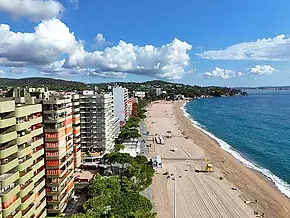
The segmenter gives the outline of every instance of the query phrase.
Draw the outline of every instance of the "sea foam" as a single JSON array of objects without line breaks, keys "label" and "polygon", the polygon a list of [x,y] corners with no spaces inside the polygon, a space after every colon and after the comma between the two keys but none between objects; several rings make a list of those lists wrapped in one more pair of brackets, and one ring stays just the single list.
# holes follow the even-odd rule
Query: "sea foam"
[{"label": "sea foam", "polygon": [[186,101],[180,109],[183,111],[185,117],[186,117],[192,122],[193,126],[197,128],[207,135],[213,139],[219,144],[221,148],[229,153],[235,158],[245,165],[247,167],[251,169],[253,169],[263,174],[269,181],[273,182],[278,189],[289,198],[290,198],[290,185],[286,182],[272,173],[271,171],[256,164],[249,161],[236,151],[232,149],[232,147],[227,143],[206,130],[205,131],[205,127],[193,119],[193,117],[187,112],[186,107],[187,102]]}]

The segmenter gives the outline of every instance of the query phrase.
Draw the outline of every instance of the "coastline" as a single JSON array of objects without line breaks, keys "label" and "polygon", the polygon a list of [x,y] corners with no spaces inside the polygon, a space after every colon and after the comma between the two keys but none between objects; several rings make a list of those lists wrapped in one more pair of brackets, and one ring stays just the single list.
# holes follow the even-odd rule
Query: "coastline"
[{"label": "coastline", "polygon": [[[225,178],[222,173],[199,143],[199,139],[204,141],[204,137],[197,135],[192,135],[188,138],[184,133],[184,127],[179,124],[179,117],[185,120],[189,123],[188,127],[194,129],[190,121],[185,118],[180,108],[175,107],[176,103],[165,101],[151,102],[147,109],[147,116],[145,120],[148,132],[147,141],[150,157],[154,158],[158,154],[162,160],[162,168],[156,168],[156,172],[153,178],[152,190],[154,206],[159,218],[166,218],[174,216],[180,218],[214,217],[227,218],[241,217],[250,218],[263,213],[267,214],[268,211],[252,209],[249,204],[245,204],[244,200],[253,200],[257,199],[241,199],[242,192],[238,189],[235,189],[236,186]],[[164,136],[164,144],[156,143],[154,139],[155,134]],[[210,163],[214,163],[213,171],[205,172],[199,172],[203,169]]]},{"label": "coastline", "polygon": [[190,101],[185,101],[180,109],[183,111],[185,117],[186,117],[191,121],[193,126],[198,129],[200,130],[215,141],[219,146],[221,148],[230,154],[242,164],[244,165],[255,173],[261,178],[265,180],[267,182],[274,188],[290,199],[290,185],[272,173],[272,172],[265,168],[258,166],[242,156],[239,152],[235,150],[228,144],[227,143],[210,132],[204,129],[199,123],[195,121],[187,111],[186,108],[186,104]]},{"label": "coastline", "polygon": [[191,119],[185,115],[185,111],[181,109],[187,101],[174,102],[174,112],[178,125],[183,131],[185,135],[189,135],[191,140],[204,150],[214,165],[216,167],[220,170],[225,178],[236,186],[242,193],[240,197],[244,200],[251,199],[251,200],[256,199],[258,203],[249,205],[256,211],[264,211],[267,217],[290,217],[290,200],[276,187],[274,183],[270,181],[260,172],[256,171],[255,166],[249,168],[231,154],[224,150],[216,139],[207,134],[199,127],[195,126]]}]

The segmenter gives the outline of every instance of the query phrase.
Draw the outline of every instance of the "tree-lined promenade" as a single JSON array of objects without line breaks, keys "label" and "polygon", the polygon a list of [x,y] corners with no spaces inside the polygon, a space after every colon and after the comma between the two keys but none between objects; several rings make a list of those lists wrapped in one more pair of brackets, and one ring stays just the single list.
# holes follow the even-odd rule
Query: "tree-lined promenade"
[{"label": "tree-lined promenade", "polygon": [[115,145],[114,152],[107,154],[103,157],[103,163],[108,165],[115,164],[119,164],[128,165],[126,171],[121,174],[108,177],[97,175],[87,189],[87,200],[82,207],[80,213],[73,215],[72,218],[94,218],[98,217],[103,218],[107,218],[111,217],[118,218],[153,218],[157,217],[156,213],[152,212],[152,205],[151,201],[139,193],[143,191],[151,185],[154,172],[152,166],[148,164],[148,159],[144,156],[131,157],[129,154],[117,152],[125,147],[121,143],[126,139],[135,138],[139,138],[140,134],[138,128],[140,120],[144,119],[146,110],[145,111],[146,102],[140,101],[137,107],[137,111],[128,121],[124,127],[123,127],[119,136],[119,144]]}]

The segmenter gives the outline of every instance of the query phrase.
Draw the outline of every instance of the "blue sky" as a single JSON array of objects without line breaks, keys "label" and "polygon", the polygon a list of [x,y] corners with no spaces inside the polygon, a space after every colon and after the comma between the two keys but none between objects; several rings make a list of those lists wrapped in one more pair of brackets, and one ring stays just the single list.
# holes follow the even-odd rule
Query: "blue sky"
[{"label": "blue sky", "polygon": [[122,1],[112,0],[103,1],[51,0],[0,0],[0,72],[0,76],[16,78],[40,76],[87,82],[132,81],[141,81],[155,79],[162,79],[190,84],[205,85],[238,86],[290,85],[290,23],[290,2],[285,0],[278,1],[258,0],[231,1],[227,0],[216,1],[212,0],[195,1],[185,0],[178,1],[164,0],[155,1],[151,0],[141,1],[126,0]]}]

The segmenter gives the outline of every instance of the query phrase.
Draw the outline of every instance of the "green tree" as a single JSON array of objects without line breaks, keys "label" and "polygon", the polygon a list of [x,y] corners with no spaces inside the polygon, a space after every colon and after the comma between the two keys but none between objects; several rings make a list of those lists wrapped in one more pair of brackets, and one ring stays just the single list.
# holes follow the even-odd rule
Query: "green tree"
[{"label": "green tree", "polygon": [[114,147],[114,152],[119,152],[121,150],[125,149],[125,146],[121,144],[115,144]]}]

